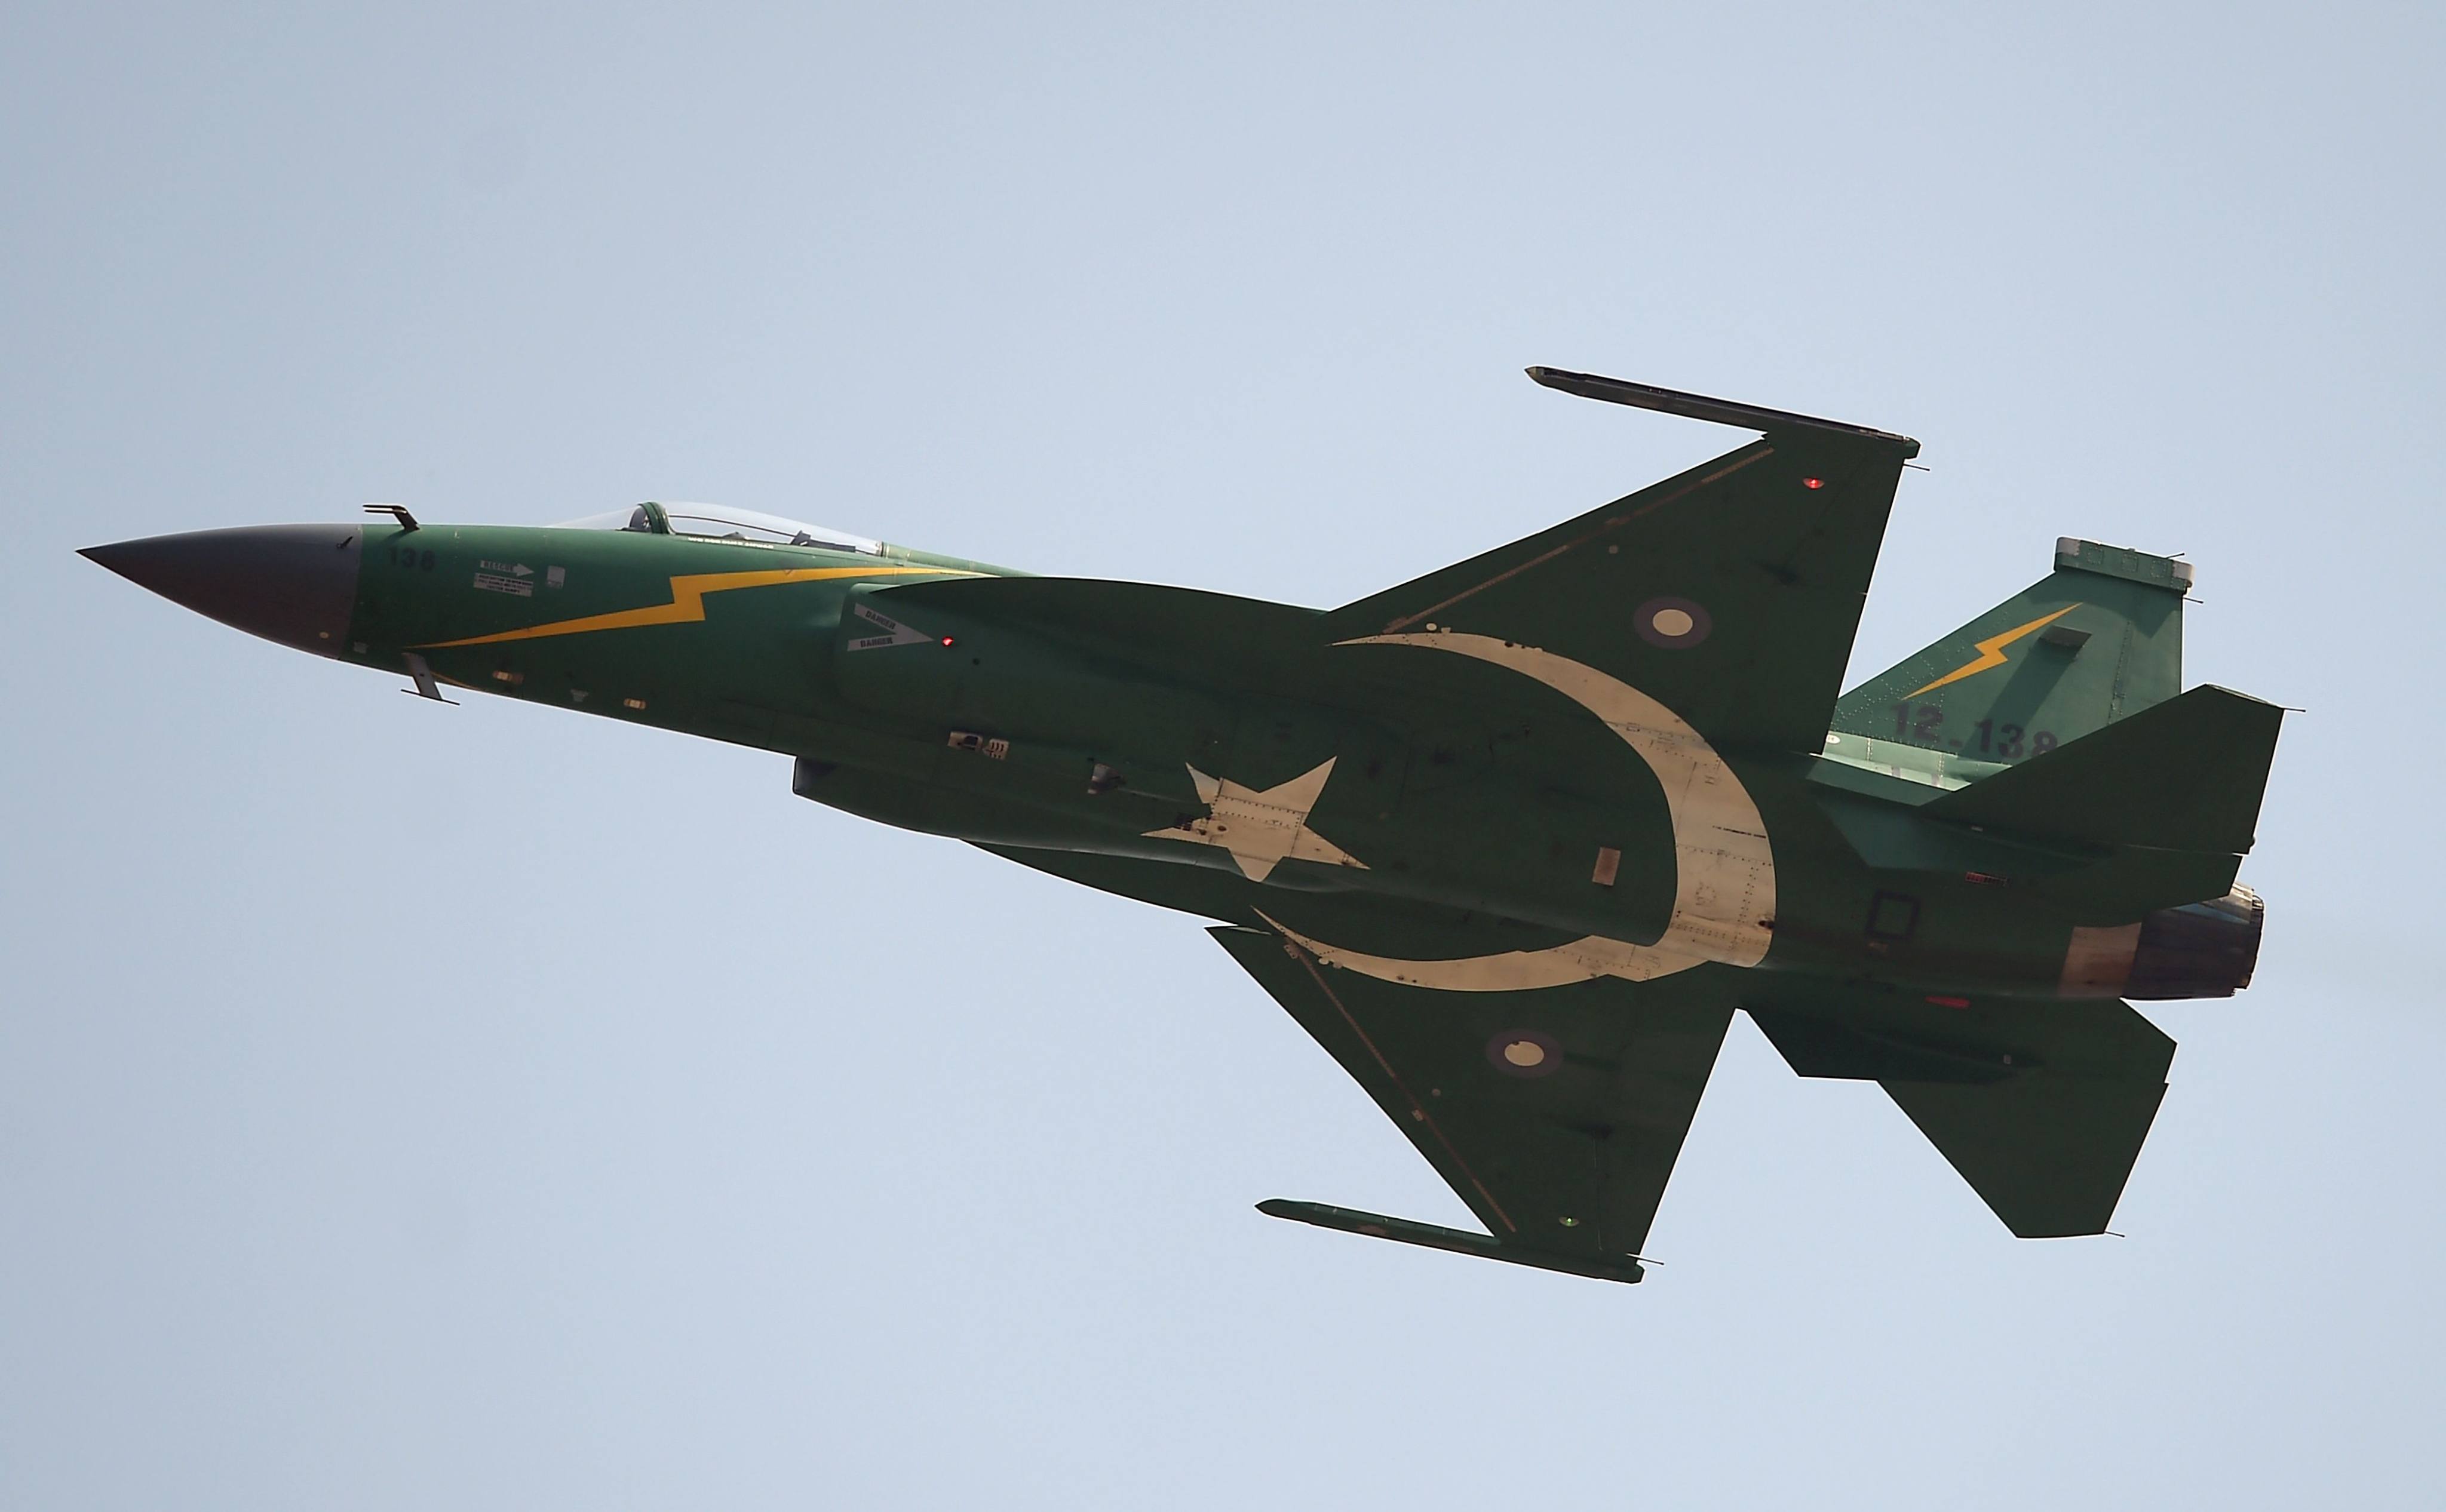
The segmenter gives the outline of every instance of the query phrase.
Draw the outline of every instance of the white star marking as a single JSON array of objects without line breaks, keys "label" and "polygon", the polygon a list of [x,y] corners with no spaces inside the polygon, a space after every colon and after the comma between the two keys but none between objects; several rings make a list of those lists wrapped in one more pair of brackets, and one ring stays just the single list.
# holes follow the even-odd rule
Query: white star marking
[{"label": "white star marking", "polygon": [[1296,859],[1365,869],[1364,865],[1308,829],[1306,822],[1336,763],[1330,758],[1303,775],[1270,789],[1255,790],[1188,768],[1200,798],[1212,813],[1188,825],[1147,831],[1146,837],[1173,839],[1227,849],[1250,881],[1264,882],[1279,861]]}]

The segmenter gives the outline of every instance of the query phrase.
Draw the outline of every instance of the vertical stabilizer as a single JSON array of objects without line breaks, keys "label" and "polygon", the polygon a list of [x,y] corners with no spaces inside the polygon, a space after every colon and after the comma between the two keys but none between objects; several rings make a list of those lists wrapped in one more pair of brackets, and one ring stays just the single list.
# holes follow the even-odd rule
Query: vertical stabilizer
[{"label": "vertical stabilizer", "polygon": [[2006,763],[2042,753],[2173,697],[2181,688],[2181,607],[2192,578],[2190,563],[2067,537],[2059,539],[2052,574],[1846,695],[1835,707],[1834,731],[1939,751],[1974,760]]}]

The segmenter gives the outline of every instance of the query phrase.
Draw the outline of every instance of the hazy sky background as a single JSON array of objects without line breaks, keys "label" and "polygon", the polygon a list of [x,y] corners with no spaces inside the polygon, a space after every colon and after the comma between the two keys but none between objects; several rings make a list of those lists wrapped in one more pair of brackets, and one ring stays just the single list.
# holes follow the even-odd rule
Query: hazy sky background
[{"label": "hazy sky background", "polygon": [[[11,1508],[2436,1506],[2441,1495],[2440,873],[2441,216],[2446,11],[2436,6],[2127,8],[1054,7],[152,9],[16,4],[0,15],[0,1504]],[[1797,1080],[1746,1019],[1736,1023],[1633,1289],[1488,1264],[1266,1221],[1250,1204],[1281,1194],[1460,1223],[1466,1214],[1357,1088],[1189,920],[793,799],[784,758],[475,697],[454,709],[200,620],[73,556],[76,546],[198,527],[353,517],[362,499],[405,500],[428,520],[548,522],[649,497],[712,498],[1013,565],[1334,605],[1535,530],[1740,442],[1738,433],[1548,394],[1518,375],[1541,362],[1828,415],[1919,436],[1853,664],[1864,677],[2043,574],[2060,532],[2192,557],[2189,674],[2293,705],[2247,881],[2272,900],[2259,984],[2239,999],[2151,1008],[2183,1048],[2111,1240],[2017,1243],[1873,1086]]]}]

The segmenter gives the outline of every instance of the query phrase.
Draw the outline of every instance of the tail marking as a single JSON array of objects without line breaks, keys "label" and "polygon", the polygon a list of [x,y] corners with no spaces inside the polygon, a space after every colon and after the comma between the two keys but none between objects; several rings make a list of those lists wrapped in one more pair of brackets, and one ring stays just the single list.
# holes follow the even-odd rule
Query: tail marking
[{"label": "tail marking", "polygon": [[2081,606],[2076,604],[1974,644],[1979,655],[1961,666],[1912,691],[1908,697],[1915,698],[1956,681],[2006,663],[2007,660],[2004,648],[2040,630]]}]

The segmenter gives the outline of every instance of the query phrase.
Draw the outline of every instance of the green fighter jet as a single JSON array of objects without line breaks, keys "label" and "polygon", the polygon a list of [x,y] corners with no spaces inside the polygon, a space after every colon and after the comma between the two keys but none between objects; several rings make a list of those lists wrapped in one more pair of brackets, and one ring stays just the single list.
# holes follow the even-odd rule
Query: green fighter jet
[{"label": "green fighter jet", "polygon": [[1638,1281],[1641,1249],[1735,1009],[1745,1010],[1798,1074],[1879,1083],[2017,1236],[2103,1231],[2162,1098],[2173,1043],[2124,1000],[2230,996],[2249,980],[2264,906],[2235,877],[2252,835],[2282,713],[2275,704],[2178,679],[2186,563],[2067,537],[2043,580],[1846,695],[1839,686],[1902,466],[1919,448],[1904,436],[1588,375],[1532,368],[1549,388],[1759,432],[1726,455],[1537,534],[1329,611],[1127,582],[1032,576],[741,511],[652,503],[555,528],[425,524],[393,505],[387,522],[219,530],[99,546],[84,554],[179,604],[280,644],[406,678],[429,700],[446,684],[789,754],[797,795],[887,824],[953,837],[1063,878],[1216,922],[1213,937],[1359,1082],[1486,1227],[1481,1234],[1299,1201],[1260,1204],[1271,1216],[1586,1277]]}]

